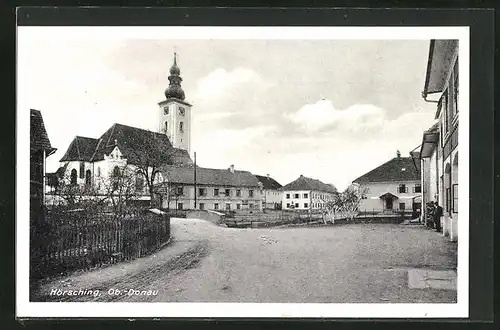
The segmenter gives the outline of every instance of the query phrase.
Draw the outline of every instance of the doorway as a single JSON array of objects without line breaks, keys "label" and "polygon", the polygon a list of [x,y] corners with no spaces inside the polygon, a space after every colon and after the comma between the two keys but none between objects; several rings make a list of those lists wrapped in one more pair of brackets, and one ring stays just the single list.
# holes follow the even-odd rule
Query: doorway
[{"label": "doorway", "polygon": [[385,200],[385,208],[388,210],[392,210],[393,208],[393,199],[391,197],[387,197]]}]

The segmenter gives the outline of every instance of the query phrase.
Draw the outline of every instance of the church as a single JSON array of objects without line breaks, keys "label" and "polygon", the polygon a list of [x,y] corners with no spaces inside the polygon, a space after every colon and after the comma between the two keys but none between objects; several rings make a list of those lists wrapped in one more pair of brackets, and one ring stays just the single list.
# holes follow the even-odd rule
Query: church
[{"label": "church", "polygon": [[170,84],[165,91],[165,99],[158,103],[157,128],[156,132],[121,124],[115,123],[98,138],[76,136],[60,161],[60,167],[56,174],[65,184],[91,188],[101,194],[118,191],[117,183],[112,179],[125,172],[131,173],[133,190],[133,200],[150,203],[152,198],[157,199],[162,208],[183,209],[241,210],[247,209],[261,210],[261,185],[256,177],[248,171],[235,170],[233,164],[226,169],[210,169],[197,166],[191,158],[191,115],[192,105],[185,100],[185,94],[181,85],[182,80],[175,52],[168,79]]}]

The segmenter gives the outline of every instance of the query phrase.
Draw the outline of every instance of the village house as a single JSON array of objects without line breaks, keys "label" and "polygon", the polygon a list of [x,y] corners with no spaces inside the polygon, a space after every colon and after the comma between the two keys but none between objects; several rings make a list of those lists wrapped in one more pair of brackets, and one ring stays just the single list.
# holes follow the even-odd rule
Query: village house
[{"label": "village house", "polygon": [[328,201],[332,201],[337,194],[337,190],[334,185],[324,183],[319,180],[310,178],[300,175],[300,177],[284,186],[281,189],[283,193],[283,209],[288,210],[309,210],[313,211],[322,209]]},{"label": "village house", "polygon": [[262,197],[262,207],[265,209],[281,209],[282,207],[283,192],[281,191],[282,185],[272,178],[268,174],[265,176],[255,175],[257,179],[262,185],[261,193]]},{"label": "village house", "polygon": [[420,163],[414,161],[413,157],[402,157],[398,150],[396,157],[383,164],[354,180],[353,183],[356,187],[365,189],[366,191],[360,203],[359,210],[369,212],[391,213],[395,211],[402,212],[413,212],[418,209],[421,209],[421,205],[415,200],[421,196]]},{"label": "village house", "polygon": [[223,211],[234,211],[238,212],[246,210],[262,211],[261,196],[261,185],[255,176],[251,172],[235,170],[233,164],[227,169],[218,169],[204,168],[196,166],[179,166],[169,165],[161,168],[161,174],[168,183],[168,189],[170,193],[167,198],[162,201],[162,207],[165,208],[181,210],[184,209],[193,209]]},{"label": "village house", "polygon": [[41,112],[38,110],[31,109],[30,112],[30,206],[35,208],[45,204],[46,174],[46,158],[54,153],[56,149],[52,147],[46,130]]},{"label": "village house", "polygon": [[458,240],[458,147],[459,81],[458,40],[431,40],[430,44],[428,64],[424,88],[422,95],[425,101],[436,103],[437,107],[435,115],[436,124],[423,133],[421,148],[419,158],[427,169],[424,173],[422,179],[424,186],[424,203],[431,201],[438,202],[443,208],[443,215],[441,219],[443,234],[450,237],[452,241]]}]

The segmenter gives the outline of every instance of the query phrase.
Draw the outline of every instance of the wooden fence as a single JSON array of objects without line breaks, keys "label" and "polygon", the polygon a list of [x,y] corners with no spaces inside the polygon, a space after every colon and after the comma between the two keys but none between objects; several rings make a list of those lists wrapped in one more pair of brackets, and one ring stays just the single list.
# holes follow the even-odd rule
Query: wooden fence
[{"label": "wooden fence", "polygon": [[141,257],[149,254],[166,244],[170,237],[170,217],[163,215],[159,215],[143,210],[129,213],[118,217],[111,213],[91,214],[85,211],[65,211],[61,212],[51,211],[44,212],[44,218],[40,221],[31,224],[31,274],[35,279],[39,279],[67,273],[79,269],[84,269]]}]

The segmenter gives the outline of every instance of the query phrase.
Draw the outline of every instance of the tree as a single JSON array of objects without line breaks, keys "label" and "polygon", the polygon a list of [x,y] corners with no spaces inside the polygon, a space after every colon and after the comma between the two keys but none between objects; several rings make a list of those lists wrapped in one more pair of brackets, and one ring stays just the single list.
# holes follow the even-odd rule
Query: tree
[{"label": "tree", "polygon": [[122,216],[126,214],[130,201],[134,200],[137,195],[136,174],[133,168],[129,164],[122,167],[115,166],[108,177],[102,178],[97,182],[98,189],[103,195],[105,201],[106,199],[111,206],[115,215],[118,216]]},{"label": "tree", "polygon": [[161,200],[162,193],[160,181],[163,181],[160,174],[160,170],[162,166],[173,164],[173,154],[176,150],[169,143],[167,137],[160,134],[149,131],[146,135],[137,136],[131,137],[136,140],[134,145],[140,145],[141,149],[135,148],[130,148],[132,159],[127,160],[137,167],[137,174],[144,177],[148,192],[150,196],[151,202],[153,205],[154,197],[159,195]]},{"label": "tree", "polygon": [[334,223],[335,219],[346,218],[352,221],[357,214],[359,209],[359,205],[361,201],[366,195],[368,193],[368,189],[365,187],[351,187],[353,186],[347,188],[344,192],[336,194],[332,200],[325,201],[324,200],[322,204],[324,205],[322,209],[323,213],[323,219],[325,223],[329,222]]}]

